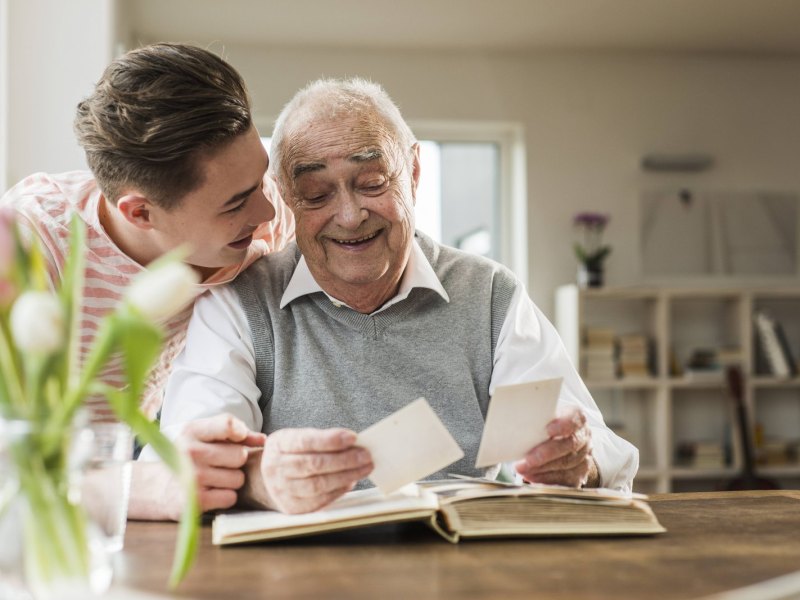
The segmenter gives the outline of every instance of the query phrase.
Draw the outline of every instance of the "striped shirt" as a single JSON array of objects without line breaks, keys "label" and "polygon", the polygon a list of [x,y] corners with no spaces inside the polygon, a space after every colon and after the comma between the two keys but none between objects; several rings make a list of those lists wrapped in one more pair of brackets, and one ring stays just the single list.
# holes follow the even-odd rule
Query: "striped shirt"
[{"label": "striped shirt", "polygon": [[[98,210],[102,195],[92,174],[87,171],[74,171],[55,175],[37,173],[28,177],[9,190],[1,199],[0,203],[13,205],[18,213],[22,230],[39,238],[45,251],[52,282],[60,281],[69,247],[70,223],[74,214],[78,214],[87,227],[86,265],[80,336],[81,358],[87,355],[103,318],[117,306],[131,280],[146,269],[120,250],[107,234],[100,223]],[[265,178],[264,191],[275,207],[277,217],[259,227],[243,261],[239,264],[221,268],[196,287],[196,298],[210,288],[230,282],[245,268],[266,253],[280,249],[294,238],[294,219],[269,178]],[[161,405],[164,386],[173,360],[183,347],[187,328],[193,307],[193,303],[163,324],[165,336],[164,346],[160,360],[154,367],[141,404],[142,409],[149,417],[154,417]],[[115,420],[114,415],[104,398],[94,397],[86,401],[92,420]],[[119,356],[110,361],[102,376],[104,383],[118,387],[126,384]]]}]

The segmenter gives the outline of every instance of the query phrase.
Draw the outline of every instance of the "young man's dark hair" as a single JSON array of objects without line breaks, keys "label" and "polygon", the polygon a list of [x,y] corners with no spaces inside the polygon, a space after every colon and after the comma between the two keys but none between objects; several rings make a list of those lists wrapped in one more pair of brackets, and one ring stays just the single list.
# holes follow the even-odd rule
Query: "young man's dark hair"
[{"label": "young man's dark hair", "polygon": [[202,184],[203,178],[198,166],[198,158],[212,152],[248,130],[252,122],[249,97],[243,80],[233,67],[210,51],[191,45],[159,43],[128,52],[111,63],[89,97],[79,103],[74,126],[79,143],[84,148],[89,166],[108,200],[115,203],[125,185],[132,185],[146,193],[151,201],[168,210],[177,204],[182,197]]}]

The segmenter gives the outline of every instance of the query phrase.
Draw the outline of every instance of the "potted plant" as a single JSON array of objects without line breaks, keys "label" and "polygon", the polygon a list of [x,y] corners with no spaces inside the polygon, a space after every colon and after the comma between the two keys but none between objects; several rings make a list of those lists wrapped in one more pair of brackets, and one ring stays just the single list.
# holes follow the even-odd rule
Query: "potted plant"
[{"label": "potted plant", "polygon": [[581,287],[599,287],[603,285],[604,262],[611,252],[611,246],[602,244],[602,234],[610,219],[609,215],[593,212],[580,212],[573,217],[573,225],[580,233],[582,240],[574,244],[574,251],[579,261],[578,282]]},{"label": "potted plant", "polygon": [[[196,275],[173,254],[157,262],[132,285],[116,310],[104,317],[87,356],[82,361],[78,351],[84,271],[85,228],[77,218],[72,221],[69,254],[63,269],[60,284],[52,290],[41,248],[37,242],[24,243],[11,208],[0,208],[0,455],[17,477],[5,473],[0,485],[0,519],[15,495],[25,499],[21,506],[22,552],[25,584],[36,598],[81,597],[80,590],[92,590],[92,558],[86,518],[70,478],[75,466],[69,451],[85,399],[92,394],[103,394],[121,422],[127,423],[141,441],[151,445],[167,465],[179,475],[186,497],[170,584],[175,586],[189,569],[196,549],[199,511],[192,465],[139,409],[139,400],[151,367],[161,350],[162,332],[157,323],[190,301]],[[122,389],[109,387],[99,377],[112,356],[119,357],[128,385]]]}]

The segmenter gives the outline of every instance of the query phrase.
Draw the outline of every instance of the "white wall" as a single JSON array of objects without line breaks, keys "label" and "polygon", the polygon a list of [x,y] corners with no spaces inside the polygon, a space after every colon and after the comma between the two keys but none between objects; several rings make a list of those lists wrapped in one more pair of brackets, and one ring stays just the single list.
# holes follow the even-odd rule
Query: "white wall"
[{"label": "white wall", "polygon": [[8,62],[7,58],[8,52],[8,4],[9,0],[0,0],[0,191],[5,190],[7,186],[7,133],[8,111],[7,105],[8,101],[8,71],[7,66]]},{"label": "white wall", "polygon": [[4,19],[8,37],[8,50],[5,56],[0,55],[0,70],[4,71],[7,87],[0,110],[5,109],[7,128],[0,142],[3,146],[0,156],[4,166],[6,178],[3,190],[34,171],[55,172],[85,167],[84,155],[73,138],[72,123],[77,103],[88,94],[111,58],[114,45],[116,0],[4,0],[7,4],[7,14]]},{"label": "white wall", "polygon": [[[701,188],[800,190],[800,59],[596,53],[473,53],[275,48],[225,44],[226,57],[242,71],[250,86],[257,114],[274,116],[297,88],[318,76],[363,75],[383,83],[409,119],[472,119],[522,122],[526,132],[528,171],[530,295],[551,316],[555,287],[574,280],[576,266],[571,247],[574,238],[570,219],[577,210],[592,209],[610,212],[612,219],[606,238],[615,247],[607,266],[609,284],[629,283],[639,278],[638,235],[638,200],[641,189],[685,185]],[[716,159],[715,169],[699,175],[656,175],[643,173],[638,167],[641,154],[656,151],[705,151]]]}]

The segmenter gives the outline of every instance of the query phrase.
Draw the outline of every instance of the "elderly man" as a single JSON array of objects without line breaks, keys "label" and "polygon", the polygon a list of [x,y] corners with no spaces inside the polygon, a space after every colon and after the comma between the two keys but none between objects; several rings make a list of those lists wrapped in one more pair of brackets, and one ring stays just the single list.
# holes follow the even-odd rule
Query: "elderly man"
[{"label": "elderly man", "polygon": [[188,421],[226,411],[269,435],[262,454],[249,460],[245,490],[248,502],[288,512],[311,511],[328,504],[370,473],[373,466],[368,451],[355,445],[356,433],[423,395],[466,453],[445,471],[482,476],[474,466],[488,404],[495,386],[560,376],[565,379],[559,402],[563,413],[548,425],[549,438],[512,465],[525,481],[630,489],[638,464],[638,451],[606,428],[600,412],[570,362],[555,331],[508,269],[494,262],[439,245],[414,228],[414,203],[420,173],[419,146],[396,106],[380,86],[356,79],[317,81],[298,93],[282,111],[273,133],[271,171],[296,220],[296,244],[259,260],[230,287],[214,290],[197,302],[183,355],[177,361],[167,389],[161,427],[173,435]]}]

